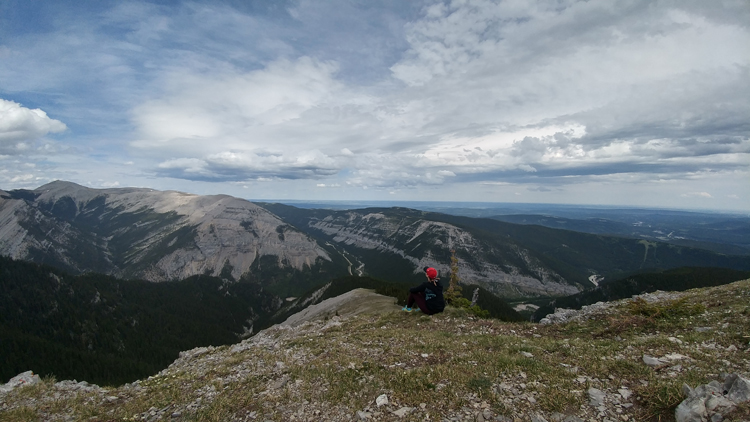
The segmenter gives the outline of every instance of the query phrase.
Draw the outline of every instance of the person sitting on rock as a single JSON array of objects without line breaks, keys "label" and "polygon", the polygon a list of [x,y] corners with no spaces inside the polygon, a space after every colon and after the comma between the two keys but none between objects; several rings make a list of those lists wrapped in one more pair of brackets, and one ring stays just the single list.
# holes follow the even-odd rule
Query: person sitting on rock
[{"label": "person sitting on rock", "polygon": [[407,304],[402,310],[408,312],[412,312],[415,303],[423,313],[430,315],[444,311],[445,303],[443,295],[443,286],[437,277],[438,273],[436,269],[431,267],[425,267],[424,270],[427,280],[418,286],[411,288],[410,293],[407,299]]}]

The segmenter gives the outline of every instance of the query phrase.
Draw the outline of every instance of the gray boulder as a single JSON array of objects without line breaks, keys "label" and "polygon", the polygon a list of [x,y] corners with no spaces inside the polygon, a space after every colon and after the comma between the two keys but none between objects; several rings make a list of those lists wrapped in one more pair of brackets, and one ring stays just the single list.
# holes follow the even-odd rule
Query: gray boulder
[{"label": "gray boulder", "polygon": [[738,404],[745,402],[750,401],[750,381],[737,374],[731,374],[726,377],[724,385],[724,390],[726,393],[728,399]]},{"label": "gray boulder", "polygon": [[31,371],[26,371],[14,377],[7,383],[3,385],[0,385],[0,392],[8,392],[18,387],[33,385],[41,381],[39,376],[35,374]]},{"label": "gray boulder", "polygon": [[723,420],[723,416],[735,409],[738,404],[750,401],[750,381],[738,374],[729,374],[723,384],[717,381],[713,381],[706,385],[702,385],[694,389],[687,385],[683,385],[683,394],[688,397],[675,409],[675,416],[676,422],[703,422]]}]

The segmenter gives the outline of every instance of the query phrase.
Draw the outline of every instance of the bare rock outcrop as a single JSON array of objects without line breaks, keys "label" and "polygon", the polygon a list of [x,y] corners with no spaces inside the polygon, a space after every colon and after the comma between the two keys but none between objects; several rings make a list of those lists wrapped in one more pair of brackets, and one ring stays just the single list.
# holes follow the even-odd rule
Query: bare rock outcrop
[{"label": "bare rock outcrop", "polygon": [[688,384],[683,385],[683,394],[688,397],[675,409],[675,416],[676,422],[719,422],[724,420],[724,416],[731,412],[740,404],[750,401],[750,381],[739,374],[735,373],[726,376],[723,383],[714,380],[708,384],[699,386],[693,390]]},{"label": "bare rock outcrop", "polygon": [[34,385],[40,382],[41,380],[39,376],[31,371],[26,371],[10,379],[6,384],[0,385],[0,393],[8,392],[16,388]]},{"label": "bare rock outcrop", "polygon": [[370,290],[359,288],[335,297],[324,300],[317,304],[309,306],[303,310],[289,317],[282,325],[296,326],[309,321],[335,316],[347,316],[356,315],[362,313],[372,313],[397,311],[401,308],[396,304],[395,298],[377,294]]},{"label": "bare rock outcrop", "polygon": [[[248,201],[225,195],[202,196],[178,192],[136,188],[92,189],[69,182],[56,181],[31,191],[0,194],[0,254],[17,259],[30,259],[34,256],[44,256],[46,261],[76,272],[102,272],[121,277],[135,277],[155,281],[180,279],[199,274],[219,275],[227,271],[237,280],[263,257],[270,257],[273,265],[301,270],[331,259],[327,252],[312,239],[264,209]],[[87,245],[87,253],[81,253],[79,245]]]}]

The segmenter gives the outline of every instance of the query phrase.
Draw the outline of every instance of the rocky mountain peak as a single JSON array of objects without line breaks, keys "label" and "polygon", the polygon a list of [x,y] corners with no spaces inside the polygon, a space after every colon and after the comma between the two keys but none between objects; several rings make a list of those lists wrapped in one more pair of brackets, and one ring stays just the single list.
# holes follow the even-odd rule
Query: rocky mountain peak
[{"label": "rocky mountain peak", "polygon": [[0,253],[10,257],[52,264],[74,272],[96,271],[120,276],[143,278],[154,281],[181,279],[198,274],[220,275],[229,273],[236,280],[248,272],[259,259],[272,258],[269,265],[300,271],[331,259],[327,252],[305,234],[288,225],[269,212],[248,201],[226,195],[199,196],[180,192],[137,188],[92,189],[71,182],[55,181],[34,190],[32,195],[4,195],[0,202]]}]

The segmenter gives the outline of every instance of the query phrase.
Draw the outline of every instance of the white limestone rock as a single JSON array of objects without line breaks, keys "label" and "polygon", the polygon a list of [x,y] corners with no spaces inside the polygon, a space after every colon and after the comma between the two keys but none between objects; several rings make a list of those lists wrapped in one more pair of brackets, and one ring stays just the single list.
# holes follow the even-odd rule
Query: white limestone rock
[{"label": "white limestone rock", "polygon": [[40,377],[31,371],[26,371],[12,378],[5,384],[0,386],[0,392],[8,392],[16,388],[33,385],[41,382]]}]

